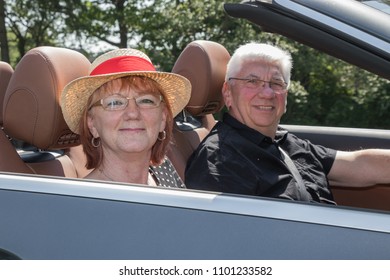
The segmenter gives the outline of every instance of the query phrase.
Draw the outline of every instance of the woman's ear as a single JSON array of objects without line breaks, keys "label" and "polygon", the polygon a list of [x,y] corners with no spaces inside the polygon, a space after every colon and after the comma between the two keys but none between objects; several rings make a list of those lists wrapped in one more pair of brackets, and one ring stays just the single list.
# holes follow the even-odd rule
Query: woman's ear
[{"label": "woman's ear", "polygon": [[168,113],[168,109],[165,105],[162,111],[162,116],[160,126],[160,131],[161,133],[164,129],[165,130],[167,118]]},{"label": "woman's ear", "polygon": [[99,136],[99,134],[94,125],[94,121],[93,117],[89,112],[87,115],[87,122],[88,128],[90,132],[93,136],[94,138],[98,138]]}]

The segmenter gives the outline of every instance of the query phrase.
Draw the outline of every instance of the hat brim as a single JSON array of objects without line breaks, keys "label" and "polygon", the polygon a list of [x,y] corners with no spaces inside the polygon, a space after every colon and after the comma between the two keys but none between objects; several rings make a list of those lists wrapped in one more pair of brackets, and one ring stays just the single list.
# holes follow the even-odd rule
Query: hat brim
[{"label": "hat brim", "polygon": [[189,101],[191,93],[191,85],[188,79],[182,76],[173,73],[150,71],[135,71],[131,72],[123,72],[117,73],[83,77],[77,79],[67,84],[62,91],[61,102],[61,106],[64,118],[70,129],[75,133],[79,134],[79,126],[83,112],[87,105],[88,99],[99,87],[108,82],[115,79],[128,76],[142,76],[147,77],[157,82],[163,90],[165,99],[168,102],[174,117],[183,110]]}]

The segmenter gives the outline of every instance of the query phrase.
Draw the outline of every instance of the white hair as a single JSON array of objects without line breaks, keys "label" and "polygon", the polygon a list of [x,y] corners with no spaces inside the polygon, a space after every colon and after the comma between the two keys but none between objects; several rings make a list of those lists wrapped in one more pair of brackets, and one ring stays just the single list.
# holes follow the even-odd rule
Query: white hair
[{"label": "white hair", "polygon": [[287,88],[290,84],[290,81],[292,65],[292,59],[290,53],[278,47],[274,46],[270,44],[258,43],[249,43],[239,47],[233,54],[228,62],[225,80],[226,82],[231,77],[233,77],[242,70],[242,66],[247,62],[265,62],[277,65],[281,72],[285,82],[287,83]]}]

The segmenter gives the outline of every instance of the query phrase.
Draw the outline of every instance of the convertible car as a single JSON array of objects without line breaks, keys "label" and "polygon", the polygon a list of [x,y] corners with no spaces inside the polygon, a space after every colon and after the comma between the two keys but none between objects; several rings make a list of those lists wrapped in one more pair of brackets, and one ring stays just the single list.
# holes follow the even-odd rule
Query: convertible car
[{"label": "convertible car", "polygon": [[[332,206],[211,192],[163,188],[79,179],[89,172],[84,166],[85,159],[77,137],[64,123],[58,101],[61,90],[72,79],[87,74],[90,62],[77,51],[54,47],[38,47],[29,51],[14,69],[5,63],[0,64],[0,144],[0,259],[59,259],[64,260],[77,259],[182,259],[186,260],[261,259],[318,259],[390,259],[390,185],[381,185],[360,189],[332,186],[338,206]],[[267,32],[279,34],[333,56],[390,80],[390,24],[389,6],[383,1],[325,0],[264,0],[225,4],[224,9],[233,19],[243,18],[257,25]],[[175,141],[168,156],[183,177],[186,160],[216,121],[213,115],[224,107],[220,91],[229,54],[223,46],[216,42],[198,40],[189,44],[178,58],[172,71],[186,76],[193,85],[192,97],[186,109],[176,118]],[[302,126],[298,124],[284,126],[292,132],[313,142],[341,150],[377,147],[390,149],[390,134],[389,130]]]}]

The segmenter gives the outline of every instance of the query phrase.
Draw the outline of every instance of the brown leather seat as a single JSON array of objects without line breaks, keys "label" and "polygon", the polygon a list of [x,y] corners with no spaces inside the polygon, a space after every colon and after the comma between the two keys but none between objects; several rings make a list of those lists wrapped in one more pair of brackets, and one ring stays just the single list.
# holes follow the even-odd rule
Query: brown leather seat
[{"label": "brown leather seat", "polygon": [[184,179],[185,166],[189,157],[199,144],[212,128],[215,124],[215,119],[213,115],[221,110],[224,105],[221,90],[225,78],[226,68],[230,55],[226,48],[220,44],[215,42],[202,40],[198,40],[190,43],[183,51],[177,60],[171,72],[185,76],[191,82],[192,88],[191,98],[183,113],[176,117],[176,125],[174,131],[174,142],[168,156],[172,162],[182,179]]},{"label": "brown leather seat", "polygon": [[25,165],[17,153],[16,154],[15,148],[10,138],[6,134],[3,129],[4,122],[3,105],[6,93],[7,88],[10,80],[14,72],[12,66],[5,62],[0,62],[0,128],[1,126],[0,135],[0,171],[10,171],[11,166],[15,165],[20,166],[20,170],[26,173],[32,173],[32,171],[29,167]]},{"label": "brown leather seat", "polygon": [[6,91],[7,88],[11,77],[14,71],[14,70],[11,65],[5,62],[1,61],[0,62],[0,127],[3,127],[3,103]]},{"label": "brown leather seat", "polygon": [[4,98],[3,117],[5,133],[15,139],[30,144],[33,150],[21,152],[22,161],[14,147],[12,151],[8,146],[6,151],[0,154],[0,170],[9,172],[30,173],[71,177],[82,177],[88,173],[84,166],[85,157],[79,145],[78,136],[71,132],[64,121],[59,103],[60,94],[64,86],[69,82],[74,79],[88,74],[90,63],[86,57],[80,53],[69,49],[53,47],[37,47],[27,52],[18,64],[11,78]]}]

